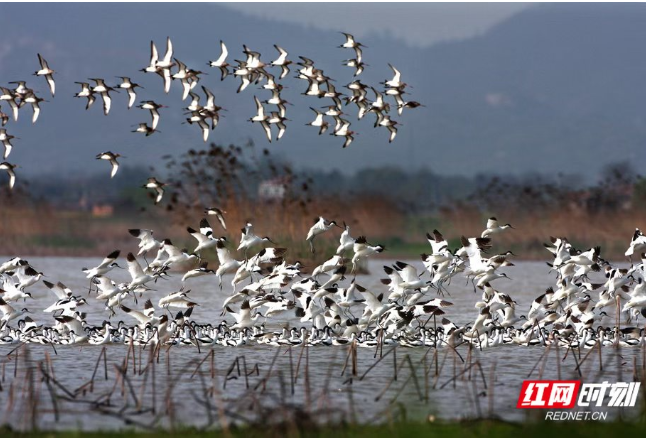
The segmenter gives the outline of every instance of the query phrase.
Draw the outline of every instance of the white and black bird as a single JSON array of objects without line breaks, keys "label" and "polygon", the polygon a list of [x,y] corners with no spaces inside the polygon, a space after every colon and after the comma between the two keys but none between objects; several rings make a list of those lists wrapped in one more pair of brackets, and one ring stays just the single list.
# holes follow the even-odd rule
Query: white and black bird
[{"label": "white and black bird", "polygon": [[329,230],[333,227],[339,227],[335,221],[328,221],[321,216],[314,219],[314,224],[309,230],[307,235],[306,240],[309,243],[311,252],[315,254],[314,240],[317,236]]},{"label": "white and black bird", "polygon": [[256,115],[248,120],[253,123],[257,122],[260,123],[264,131],[268,141],[271,143],[272,139],[271,127],[268,121],[270,116],[266,113],[262,104],[258,98],[254,95],[254,100],[256,105],[257,111]]},{"label": "white and black bird", "polygon": [[339,246],[337,247],[336,254],[339,255],[343,255],[347,251],[352,250],[355,242],[354,238],[350,236],[350,226],[344,223],[344,227],[339,240]]},{"label": "white and black bird", "polygon": [[356,41],[353,35],[349,34],[350,33],[340,32],[346,37],[346,41],[341,45],[337,47],[342,48],[353,48],[353,49],[357,47],[367,47]]},{"label": "white and black bird", "polygon": [[17,310],[6,302],[0,297],[0,312],[2,312],[2,318],[0,318],[0,322],[3,324],[0,327],[3,327],[9,323],[9,322],[18,318],[26,313],[29,313],[29,311],[26,307],[19,310]]},{"label": "white and black bird", "polygon": [[115,87],[118,88],[123,89],[127,91],[129,97],[128,106],[129,110],[134,104],[137,96],[135,88],[143,88],[139,84],[133,83],[129,77],[118,77],[122,81]]},{"label": "white and black bird", "polygon": [[282,48],[274,43],[274,47],[279,53],[279,57],[275,60],[270,63],[272,66],[276,66],[281,67],[281,73],[278,79],[283,79],[288,73],[289,75],[290,70],[288,66],[293,62],[287,59],[288,53]]},{"label": "white and black bird", "polygon": [[158,104],[153,101],[149,100],[147,101],[142,101],[138,108],[142,109],[149,110],[151,115],[152,119],[151,127],[152,131],[155,131],[159,123],[160,115],[158,110],[165,107],[164,105]]},{"label": "white and black bird", "polygon": [[96,157],[97,160],[104,160],[108,161],[111,165],[111,172],[110,177],[113,178],[116,174],[119,168],[119,164],[116,158],[123,157],[119,153],[115,153],[109,151],[98,154]]},{"label": "white and black bird", "polygon": [[144,255],[149,252],[153,250],[158,250],[162,244],[153,237],[153,231],[149,229],[129,229],[128,232],[134,237],[139,238],[139,245],[138,243],[139,250],[137,255]]},{"label": "white and black bird", "polygon": [[208,215],[215,216],[221,225],[224,230],[227,230],[224,215],[227,212],[216,207],[209,207],[211,208],[206,208],[204,211],[206,215]]},{"label": "white and black bird", "polygon": [[116,261],[120,254],[120,250],[115,250],[105,257],[100,264],[95,267],[90,269],[84,267],[82,271],[86,274],[86,278],[90,279],[99,276],[106,274],[116,267],[120,267]]},{"label": "white and black bird", "polygon": [[183,284],[188,279],[212,274],[216,274],[216,271],[208,268],[208,262],[204,261],[198,268],[190,270],[183,275],[181,280]]},{"label": "white and black bird", "polygon": [[50,68],[46,60],[38,53],[38,57],[40,65],[40,69],[33,74],[36,76],[44,76],[48,84],[50,91],[53,97],[55,94],[55,84],[53,76],[54,70]]},{"label": "white and black bird", "polygon": [[509,224],[500,225],[496,217],[490,217],[487,222],[486,229],[482,232],[481,237],[484,238],[489,237],[492,235],[497,234],[509,228],[514,229],[512,225],[508,223]]},{"label": "white and black bird", "polygon": [[317,134],[321,135],[326,132],[326,131],[329,127],[329,122],[324,120],[324,118],[325,114],[311,107],[309,108],[316,113],[316,118],[312,122],[305,124],[307,125],[315,127],[319,127],[319,133]]},{"label": "white and black bird", "polygon": [[2,142],[4,148],[4,152],[3,159],[6,160],[10,154],[13,148],[13,146],[11,142],[11,140],[15,138],[15,136],[8,134],[5,128],[1,128],[3,129],[0,129],[0,142]]},{"label": "white and black bird", "polygon": [[142,185],[143,188],[152,189],[156,192],[155,200],[155,204],[158,204],[162,199],[165,192],[164,187],[169,184],[162,182],[158,180],[154,177],[150,177],[144,185]]},{"label": "white and black bird", "polygon": [[406,83],[401,82],[401,72],[397,69],[391,64],[389,62],[388,66],[392,69],[394,75],[392,79],[390,80],[386,80],[382,83],[384,84],[388,87],[397,89],[406,86]]},{"label": "white and black bird", "polygon": [[218,59],[214,61],[210,61],[209,64],[212,67],[216,67],[220,69],[221,73],[221,80],[224,80],[229,73],[228,66],[230,65],[225,61],[228,55],[228,51],[226,46],[224,42],[220,39],[220,47],[221,53]]},{"label": "white and black bird", "polygon": [[237,249],[246,251],[245,253],[251,248],[257,245],[265,243],[270,243],[275,244],[270,238],[266,236],[262,238],[255,234],[253,225],[251,223],[247,223],[241,230],[242,233],[239,245]]},{"label": "white and black bird", "polygon": [[203,218],[200,222],[200,229],[201,230],[197,231],[190,227],[187,228],[187,232],[193,236],[198,242],[198,244],[193,252],[199,255],[200,251],[216,246],[219,241],[218,238],[213,236],[213,231],[207,219]]},{"label": "white and black bird", "polygon": [[11,164],[5,161],[5,162],[0,163],[0,170],[2,170],[6,171],[9,177],[9,189],[13,189],[16,179],[16,175],[14,170],[19,166],[15,164]]},{"label": "white and black bird", "polygon": [[9,89],[4,87],[0,87],[0,89],[2,92],[0,95],[0,101],[4,101],[8,102],[12,110],[13,117],[14,121],[18,121],[19,107],[18,103],[16,100],[17,96],[13,91]]},{"label": "white and black bird", "polygon": [[76,93],[73,97],[82,98],[87,98],[86,106],[86,110],[90,110],[89,109],[95,101],[96,98],[89,83],[85,82],[74,82],[77,84],[81,85],[81,91]]},{"label": "white and black bird", "polygon": [[30,91],[24,95],[21,102],[21,106],[25,104],[31,104],[32,108],[32,123],[36,122],[40,114],[41,109],[40,108],[40,103],[46,100],[42,99],[44,98],[37,97],[33,91]]},{"label": "white and black bird", "polygon": [[160,132],[159,131],[148,126],[147,123],[139,123],[136,129],[131,131],[134,133],[143,133],[147,136],[149,136],[156,132]]},{"label": "white and black bird", "polygon": [[369,257],[375,255],[384,251],[385,247],[382,245],[372,245],[368,243],[365,236],[359,236],[355,241],[353,249],[354,249],[354,255],[352,259],[352,266],[353,264],[352,272],[355,273],[357,272],[359,262],[363,262]]}]

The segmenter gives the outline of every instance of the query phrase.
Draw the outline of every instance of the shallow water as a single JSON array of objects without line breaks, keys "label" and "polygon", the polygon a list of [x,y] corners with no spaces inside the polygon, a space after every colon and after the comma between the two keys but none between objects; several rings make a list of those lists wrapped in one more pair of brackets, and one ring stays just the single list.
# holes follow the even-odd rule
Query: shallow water
[{"label": "shallow water", "polygon": [[[0,420],[17,428],[30,428],[35,420],[41,428],[55,427],[116,428],[126,423],[204,425],[212,423],[246,421],[270,416],[274,419],[287,416],[286,408],[301,408],[318,418],[344,419],[370,422],[405,413],[407,417],[425,418],[430,415],[451,419],[492,416],[514,421],[543,415],[537,410],[515,409],[521,384],[524,379],[581,379],[585,382],[631,380],[642,368],[642,349],[603,349],[601,364],[597,351],[576,353],[540,347],[503,346],[481,350],[464,346],[458,348],[459,356],[449,349],[410,348],[400,347],[386,356],[360,381],[361,376],[379,359],[374,349],[357,348],[356,376],[352,375],[351,361],[341,375],[349,350],[345,347],[278,348],[263,346],[213,347],[213,368],[208,347],[163,347],[155,364],[155,385],[153,394],[152,365],[141,375],[133,373],[133,355],[129,353],[129,370],[124,381],[119,379],[118,366],[122,366],[129,348],[125,346],[106,346],[106,361],[97,362],[103,347],[85,345],[49,347],[31,344],[7,356],[17,346],[0,346],[0,367],[2,371],[0,406],[3,410]],[[544,263],[521,262],[505,271],[513,280],[500,279],[494,285],[518,302],[518,314],[525,313],[533,299],[555,282]],[[80,271],[81,267],[97,264],[101,259],[53,258],[30,258],[30,264],[45,273],[50,282],[62,281],[77,294],[87,295],[88,282]],[[225,279],[225,292],[219,291],[216,277],[201,277],[187,281],[190,297],[199,304],[191,318],[198,322],[220,323],[221,304],[228,294],[230,278]],[[459,275],[448,288],[453,306],[446,309],[447,317],[459,326],[472,321],[478,311],[472,306],[480,296]],[[29,315],[40,324],[53,325],[53,319],[40,311],[54,302],[54,296],[40,283],[28,289],[35,297],[24,304],[35,312]],[[377,260],[370,263],[370,275],[358,275],[358,282],[376,292],[385,291],[378,278],[383,278],[382,261]],[[84,308],[90,325],[99,325],[108,316],[102,303],[91,298]],[[180,274],[172,274],[171,279],[152,286],[158,291],[147,293],[155,305],[160,297],[180,287]],[[144,370],[150,357],[149,348],[134,347],[134,370]],[[52,361],[42,365],[49,377],[53,368],[57,382],[51,394],[38,367],[47,357]],[[117,281],[127,281],[127,272],[116,269],[109,274]],[[73,392],[91,379],[98,364],[92,390]],[[134,320],[121,312],[111,319],[134,324]],[[279,327],[285,323],[285,318],[268,320],[268,327]],[[400,368],[394,381],[394,354]],[[29,373],[35,379],[33,388],[29,388]],[[204,360],[200,370],[191,378],[199,363]],[[302,325],[295,319],[289,319],[291,325]],[[111,390],[110,406],[104,405]],[[610,316],[605,324],[613,325],[614,319]],[[392,347],[385,346],[382,354],[387,354]],[[58,407],[58,422],[53,409]],[[584,359],[579,373],[576,367]],[[91,404],[98,399],[103,405]]]}]

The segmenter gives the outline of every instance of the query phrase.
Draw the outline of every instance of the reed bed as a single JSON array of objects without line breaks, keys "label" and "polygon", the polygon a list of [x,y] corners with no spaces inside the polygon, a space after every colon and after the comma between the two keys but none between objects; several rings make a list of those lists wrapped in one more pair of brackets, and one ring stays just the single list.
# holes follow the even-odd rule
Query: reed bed
[{"label": "reed bed", "polygon": [[[261,432],[270,436],[307,436],[332,430],[336,427],[409,424],[424,424],[430,435],[436,422],[506,419],[518,396],[520,384],[507,384],[497,357],[486,357],[487,351],[471,346],[412,349],[378,346],[373,349],[361,348],[354,343],[346,347],[321,347],[293,346],[262,349],[155,346],[125,346],[114,350],[107,347],[43,347],[38,350],[23,344],[6,350],[0,363],[0,425],[13,432],[35,432],[72,429],[109,430],[134,429],[138,432],[175,431],[191,429],[194,434],[216,431],[228,436],[238,432]],[[523,379],[579,379],[583,381],[618,380],[643,381],[646,377],[646,349],[592,349],[585,352],[548,346],[542,350],[535,347],[536,362],[517,364]],[[643,391],[638,411],[618,410],[611,415],[617,419],[643,421],[645,404]],[[545,417],[542,410],[523,410],[522,423],[537,423]],[[448,389],[455,409],[450,417],[440,418]],[[312,367],[316,350],[327,350],[325,366]],[[71,355],[79,366],[81,357],[86,368],[70,368],[62,359]],[[237,350],[225,359],[222,350]]]}]

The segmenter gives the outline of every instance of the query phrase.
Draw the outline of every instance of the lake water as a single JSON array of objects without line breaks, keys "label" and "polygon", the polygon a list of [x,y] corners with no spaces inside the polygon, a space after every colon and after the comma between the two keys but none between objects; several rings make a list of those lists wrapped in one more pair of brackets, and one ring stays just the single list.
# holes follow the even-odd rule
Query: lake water
[{"label": "lake water", "polygon": [[[179,424],[202,426],[227,422],[248,423],[270,417],[275,421],[282,418],[307,417],[336,420],[383,421],[388,417],[457,419],[492,416],[515,421],[543,417],[541,410],[515,409],[522,381],[528,379],[574,379],[586,382],[631,380],[643,371],[644,354],[642,348],[604,348],[600,357],[597,350],[577,352],[534,346],[501,346],[481,350],[462,346],[456,350],[400,347],[393,353],[388,345],[383,348],[384,357],[368,372],[380,358],[375,349],[357,348],[355,376],[350,361],[348,347],[295,347],[291,349],[260,346],[197,348],[193,346],[162,347],[157,359],[146,368],[150,355],[148,348],[134,347],[134,359],[127,346],[105,346],[105,359],[99,359],[104,347],[85,345],[51,347],[31,344],[9,354],[16,346],[0,346],[1,389],[0,393],[1,423],[9,423],[17,429],[33,427],[35,422],[41,428],[117,428],[124,425]],[[520,262],[504,271],[513,279],[495,281],[494,286],[517,300],[517,314],[525,314],[533,299],[554,283],[555,276],[543,262]],[[79,269],[97,264],[101,259],[53,258],[28,258],[31,264],[52,282],[62,281],[76,293],[86,296],[89,283]],[[225,278],[225,291],[220,291],[215,276],[188,280],[189,297],[199,304],[191,318],[200,323],[219,323],[222,302],[228,294],[230,278]],[[480,298],[459,274],[448,288],[453,306],[446,309],[447,317],[459,326],[474,320],[477,312],[473,305]],[[41,311],[54,302],[54,297],[41,282],[28,289],[34,296],[24,304],[36,313],[29,314],[38,324],[53,325],[53,318]],[[384,277],[382,267],[388,260],[376,260],[369,263],[370,275],[358,275],[358,282],[376,292],[385,291],[379,279]],[[180,274],[172,274],[171,279],[152,286],[158,291],[147,293],[155,305],[160,297],[181,287]],[[107,316],[103,303],[90,297],[84,309],[91,325],[100,325]],[[128,272],[116,269],[109,274],[117,281],[127,281]],[[119,311],[112,320],[135,324],[133,319]],[[127,356],[129,368],[124,380],[119,370]],[[284,319],[267,321],[268,327],[280,327]],[[77,390],[93,378],[92,389]],[[614,325],[613,313],[609,315],[604,325]],[[618,410],[602,408],[616,418]],[[292,318],[290,325],[301,326],[298,320]],[[400,367],[394,380],[395,362]],[[637,409],[625,409],[629,416]],[[413,262],[421,271],[421,263]]]}]

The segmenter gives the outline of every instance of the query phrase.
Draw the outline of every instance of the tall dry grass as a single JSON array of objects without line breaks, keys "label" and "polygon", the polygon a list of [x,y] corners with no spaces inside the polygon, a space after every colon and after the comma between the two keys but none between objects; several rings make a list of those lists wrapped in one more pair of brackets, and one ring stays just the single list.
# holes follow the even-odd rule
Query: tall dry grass
[{"label": "tall dry grass", "polygon": [[[646,227],[646,212],[638,207],[627,209],[612,203],[621,198],[626,182],[608,183],[587,192],[595,196],[592,210],[574,202],[579,195],[566,187],[538,183],[533,186],[511,184],[495,179],[469,199],[425,216],[399,210],[395,201],[378,195],[322,197],[311,192],[311,179],[297,172],[269,151],[257,149],[251,143],[244,146],[221,146],[212,144],[201,150],[191,150],[177,157],[168,157],[165,166],[167,193],[159,206],[149,202],[142,211],[119,212],[111,218],[94,218],[89,212],[57,210],[46,203],[32,201],[28,194],[0,193],[0,255],[103,255],[115,249],[134,250],[137,242],[126,232],[130,228],[154,229],[157,239],[170,238],[179,247],[194,248],[195,240],[185,231],[188,226],[197,229],[206,207],[218,207],[226,211],[227,231],[222,230],[215,219],[210,219],[216,236],[224,235],[233,243],[240,241],[240,229],[248,222],[252,222],[258,235],[271,237],[278,245],[289,248],[288,259],[313,264],[329,257],[338,245],[339,229],[316,238],[317,255],[312,256],[304,239],[318,216],[350,225],[353,238],[364,234],[370,242],[386,244],[389,256],[412,257],[429,250],[424,234],[438,228],[454,247],[458,247],[460,236],[480,236],[489,216],[495,216],[503,223],[511,223],[515,228],[495,237],[495,251],[513,250],[520,258],[541,259],[547,256],[542,244],[552,236],[567,237],[577,248],[602,247],[602,255],[608,259],[621,259],[636,227]],[[284,186],[284,195],[271,200],[258,193],[262,181]]]}]

